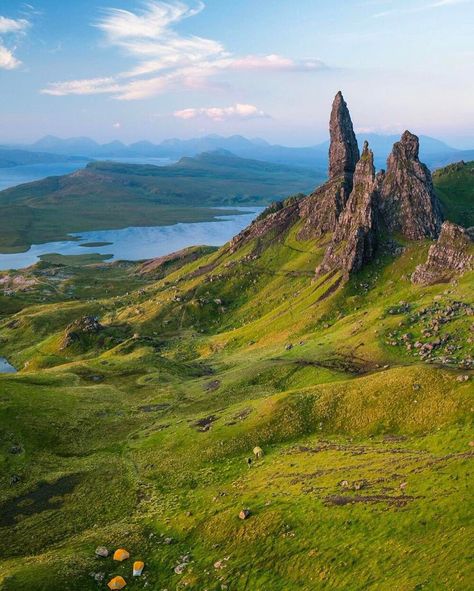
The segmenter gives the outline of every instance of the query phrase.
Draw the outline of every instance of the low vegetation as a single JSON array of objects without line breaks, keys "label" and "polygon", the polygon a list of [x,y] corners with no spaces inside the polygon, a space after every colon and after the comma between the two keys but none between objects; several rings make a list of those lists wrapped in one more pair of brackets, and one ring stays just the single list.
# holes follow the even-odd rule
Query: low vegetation
[{"label": "low vegetation", "polygon": [[[250,242],[238,250],[192,249],[153,264],[99,263],[82,258],[45,261],[26,271],[0,275],[5,294],[0,296],[0,353],[21,371],[0,376],[0,585],[5,591],[79,589],[102,590],[113,576],[122,575],[129,589],[253,590],[465,591],[473,578],[468,539],[472,534],[472,430],[474,333],[473,329],[474,273],[427,288],[412,285],[409,275],[425,259],[429,244],[406,243],[401,254],[385,253],[344,285],[334,276],[314,279],[314,270],[322,257],[325,240],[300,242],[296,225],[276,242]],[[96,547],[127,548],[132,558],[121,563],[94,555]],[[132,560],[145,561],[143,576],[131,577]],[[262,447],[264,457],[254,458],[254,446]],[[238,517],[243,508],[251,512],[245,520]],[[425,353],[437,338],[436,352]]]}]

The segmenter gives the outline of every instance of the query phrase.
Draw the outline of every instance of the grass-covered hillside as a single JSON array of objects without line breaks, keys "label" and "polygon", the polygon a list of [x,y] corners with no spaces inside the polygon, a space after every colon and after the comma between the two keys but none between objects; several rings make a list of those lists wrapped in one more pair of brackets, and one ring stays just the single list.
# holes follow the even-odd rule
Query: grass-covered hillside
[{"label": "grass-covered hillside", "polygon": [[199,155],[195,158],[183,158],[178,163],[165,167],[107,162],[95,162],[74,173],[22,185],[0,192],[0,252],[24,251],[32,244],[65,239],[70,232],[120,228],[131,226],[169,225],[179,222],[209,221],[217,214],[211,207],[241,205],[264,205],[290,194],[308,191],[323,179],[311,170],[239,158],[225,151]]},{"label": "grass-covered hillside", "polygon": [[463,226],[468,227],[474,226],[474,161],[469,162],[459,162],[437,170],[433,175],[433,180],[438,196],[444,207],[445,216],[450,220]]},{"label": "grass-covered hillside", "polygon": [[[10,295],[0,296],[0,353],[21,371],[0,376],[0,587],[6,591],[102,590],[114,575],[123,575],[128,589],[264,591],[468,591],[472,581],[472,455],[474,272],[468,273],[450,283],[418,288],[409,281],[415,266],[425,260],[429,243],[406,243],[401,253],[381,250],[377,259],[344,285],[337,272],[315,279],[314,270],[321,260],[326,239],[301,242],[297,223],[277,239],[257,238],[236,250],[192,251],[148,265],[121,263],[69,267],[46,263],[21,273],[2,274],[0,280]],[[132,558],[122,563],[94,556],[97,546],[128,549]],[[131,577],[131,561],[145,561],[143,577]],[[261,447],[264,456],[248,465],[255,446]],[[244,508],[251,512],[247,520],[238,518]]]}]

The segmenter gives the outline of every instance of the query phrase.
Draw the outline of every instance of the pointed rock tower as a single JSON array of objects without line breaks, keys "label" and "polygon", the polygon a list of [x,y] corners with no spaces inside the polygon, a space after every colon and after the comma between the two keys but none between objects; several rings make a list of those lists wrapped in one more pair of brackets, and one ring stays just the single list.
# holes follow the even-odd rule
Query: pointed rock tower
[{"label": "pointed rock tower", "polygon": [[353,188],[346,205],[339,218],[331,243],[327,249],[322,263],[317,270],[317,274],[323,274],[336,269],[342,270],[346,279],[352,273],[362,268],[365,263],[371,260],[377,246],[378,202],[379,197],[377,188],[378,184],[375,173],[373,152],[368,148],[368,142],[365,142],[362,154],[356,166],[353,181]]},{"label": "pointed rock tower", "polygon": [[340,90],[336,95],[333,102],[329,125],[330,137],[329,160],[329,180],[333,180],[346,176],[351,179],[360,156],[356,137],[354,132],[349,110]]},{"label": "pointed rock tower", "polygon": [[441,206],[434,192],[430,170],[419,160],[419,140],[417,136],[405,130],[399,142],[395,143],[387,162],[387,171],[382,182],[381,195],[381,209],[386,227],[390,232],[399,233],[408,239],[417,240],[427,238],[436,239],[440,232],[442,221]]},{"label": "pointed rock tower", "polygon": [[315,191],[301,206],[301,216],[305,221],[298,237],[304,240],[320,237],[326,233],[333,232],[336,228],[339,217],[345,206],[352,189],[354,171],[359,158],[359,150],[351,119],[350,114],[340,90],[336,95],[333,102],[329,126],[330,136],[329,161],[329,180]]}]

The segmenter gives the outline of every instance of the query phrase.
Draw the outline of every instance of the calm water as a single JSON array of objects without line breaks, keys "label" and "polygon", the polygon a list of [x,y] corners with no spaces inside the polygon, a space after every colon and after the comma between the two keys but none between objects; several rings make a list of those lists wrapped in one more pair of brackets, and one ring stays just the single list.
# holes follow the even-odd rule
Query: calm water
[{"label": "calm water", "polygon": [[[0,254],[0,270],[19,269],[33,264],[38,261],[40,255],[55,253],[66,255],[72,255],[97,253],[111,255],[110,260],[141,260],[165,255],[189,246],[200,245],[220,246],[224,244],[244,228],[261,212],[263,208],[231,208],[242,213],[216,216],[215,221],[192,223],[180,223],[170,226],[148,227],[129,227],[124,229],[83,232],[79,234],[71,234],[79,240],[54,242],[32,246],[27,252],[15,254]],[[107,242],[112,244],[102,246],[86,248],[80,244],[94,243]]]},{"label": "calm water", "polygon": [[17,370],[12,366],[8,363],[6,359],[2,357],[0,357],[0,373],[16,373]]},{"label": "calm water", "polygon": [[[15,186],[21,184],[39,180],[49,176],[58,176],[68,174],[78,169],[86,167],[87,162],[83,160],[79,161],[63,162],[18,166],[10,168],[0,168],[0,190]],[[173,160],[166,158],[152,158],[142,157],[118,158],[105,156],[100,159],[126,163],[137,164],[150,164],[158,166],[164,166],[173,163]]]}]

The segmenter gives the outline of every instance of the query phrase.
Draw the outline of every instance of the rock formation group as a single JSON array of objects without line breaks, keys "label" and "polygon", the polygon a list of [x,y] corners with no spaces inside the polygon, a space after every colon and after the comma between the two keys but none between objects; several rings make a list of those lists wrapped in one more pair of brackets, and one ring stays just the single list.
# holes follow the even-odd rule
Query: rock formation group
[{"label": "rock formation group", "polygon": [[[466,269],[473,263],[466,253],[472,240],[471,235],[462,228],[451,223],[443,225],[441,204],[435,194],[430,171],[419,159],[419,138],[407,130],[395,144],[387,162],[387,170],[375,173],[374,156],[366,141],[360,154],[350,114],[342,93],[338,92],[333,103],[329,126],[330,136],[328,181],[308,196],[270,209],[231,242],[230,249],[234,250],[248,240],[268,235],[277,237],[295,223],[301,221],[298,239],[303,240],[329,238],[322,262],[316,270],[316,276],[339,270],[346,279],[373,258],[381,242],[387,238],[418,241],[440,239],[441,243],[432,247],[427,263],[416,271],[412,281],[425,284],[436,279],[434,267],[443,267],[443,271]],[[449,253],[445,243],[449,234],[456,235],[455,244],[463,243],[465,255]]]}]

